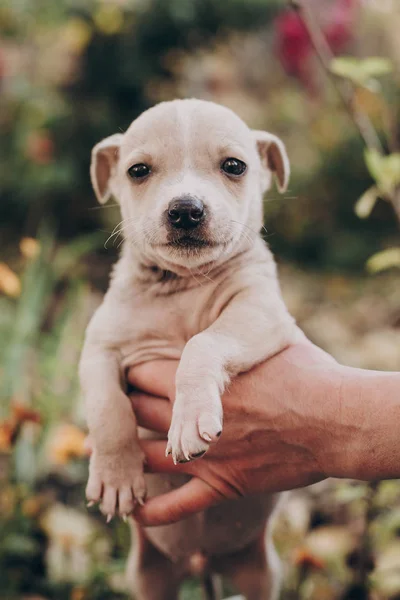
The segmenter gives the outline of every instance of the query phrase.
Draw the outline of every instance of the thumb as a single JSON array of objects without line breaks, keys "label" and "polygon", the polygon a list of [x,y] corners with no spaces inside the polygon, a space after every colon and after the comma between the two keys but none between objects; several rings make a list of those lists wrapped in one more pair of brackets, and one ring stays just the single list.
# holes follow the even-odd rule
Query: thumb
[{"label": "thumb", "polygon": [[178,362],[173,360],[155,360],[150,362],[144,363],[129,369],[127,377],[130,384],[136,388],[150,395],[167,398],[174,396],[175,388],[175,378]]},{"label": "thumb", "polygon": [[148,499],[143,506],[138,506],[133,515],[135,519],[144,526],[154,526],[170,524],[192,515],[224,500],[224,496],[202,480],[195,477],[183,486],[168,493]]}]

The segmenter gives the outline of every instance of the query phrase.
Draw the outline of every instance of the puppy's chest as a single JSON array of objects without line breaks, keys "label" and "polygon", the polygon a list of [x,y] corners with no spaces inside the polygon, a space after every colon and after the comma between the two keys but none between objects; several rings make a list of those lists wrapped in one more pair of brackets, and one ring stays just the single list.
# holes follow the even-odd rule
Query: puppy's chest
[{"label": "puppy's chest", "polygon": [[188,340],[211,325],[217,319],[225,294],[214,285],[210,283],[201,287],[189,289],[170,294],[154,293],[150,291],[142,294],[138,293],[124,310],[131,314],[120,347],[123,368],[142,362],[163,358],[179,360]]}]

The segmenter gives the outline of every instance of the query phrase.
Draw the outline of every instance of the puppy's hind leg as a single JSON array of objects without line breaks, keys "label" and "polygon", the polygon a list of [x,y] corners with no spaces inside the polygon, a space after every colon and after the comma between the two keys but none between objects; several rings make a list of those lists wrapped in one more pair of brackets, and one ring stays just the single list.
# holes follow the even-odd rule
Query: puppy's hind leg
[{"label": "puppy's hind leg", "polygon": [[153,545],[145,536],[142,530],[136,524],[131,523],[131,533],[133,542],[127,565],[127,582],[130,590],[135,600],[177,600],[180,586],[184,576],[183,567],[177,563],[174,563],[157,549]]},{"label": "puppy's hind leg", "polygon": [[280,561],[268,533],[264,533],[257,540],[238,553],[221,556],[215,559],[214,569],[223,575],[246,600],[278,600],[281,586],[281,570]]}]

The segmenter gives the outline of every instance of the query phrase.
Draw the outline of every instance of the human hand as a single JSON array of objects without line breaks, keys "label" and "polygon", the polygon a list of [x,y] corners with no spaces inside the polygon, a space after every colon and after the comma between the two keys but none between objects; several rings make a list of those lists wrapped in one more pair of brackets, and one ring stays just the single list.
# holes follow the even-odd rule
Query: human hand
[{"label": "human hand", "polygon": [[[226,499],[259,493],[274,492],[304,486],[322,479],[333,471],[329,448],[335,446],[337,433],[332,426],[341,378],[341,367],[328,355],[306,340],[288,348],[248,372],[237,377],[223,396],[224,428],[221,438],[203,458],[174,466],[171,457],[165,457],[166,441],[143,441],[148,471],[170,473],[183,472],[192,476],[191,480],[180,488],[163,495],[149,499],[143,507],[137,507],[134,517],[146,526],[174,522]],[[129,382],[141,391],[130,395],[139,425],[166,434],[170,424],[175,388],[175,374],[178,363],[174,361],[155,361],[131,369],[128,376]],[[321,433],[327,451],[321,453]]]}]

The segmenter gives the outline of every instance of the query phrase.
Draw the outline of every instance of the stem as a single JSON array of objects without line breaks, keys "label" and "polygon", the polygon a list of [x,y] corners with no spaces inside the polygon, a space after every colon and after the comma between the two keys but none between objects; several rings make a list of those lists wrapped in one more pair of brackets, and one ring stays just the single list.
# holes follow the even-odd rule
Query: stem
[{"label": "stem", "polygon": [[325,72],[333,84],[348,114],[368,148],[377,150],[381,155],[383,151],[379,137],[373,125],[368,116],[357,108],[354,103],[354,94],[352,88],[348,83],[344,84],[339,81],[330,69],[331,62],[334,56],[321,29],[307,3],[303,0],[289,0],[290,4],[299,14],[306,28],[316,54]]},{"label": "stem", "polygon": [[[334,56],[321,29],[314,16],[310,8],[307,4],[307,0],[289,0],[290,6],[299,13],[308,33],[315,52],[326,74],[334,86],[342,102],[344,107],[359,133],[367,148],[376,150],[382,155],[385,153],[376,130],[367,114],[361,111],[355,106],[354,99],[354,90],[351,82],[340,82],[332,72],[330,68],[331,63]],[[393,195],[389,199],[394,209],[397,218],[400,224],[400,188],[399,186]]]}]

